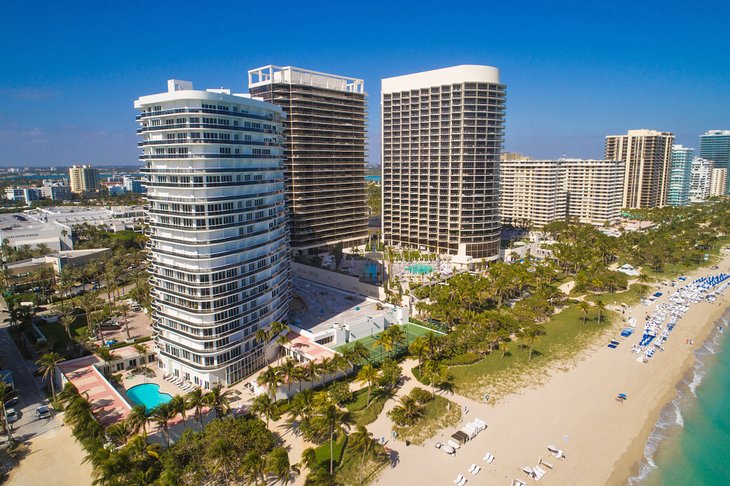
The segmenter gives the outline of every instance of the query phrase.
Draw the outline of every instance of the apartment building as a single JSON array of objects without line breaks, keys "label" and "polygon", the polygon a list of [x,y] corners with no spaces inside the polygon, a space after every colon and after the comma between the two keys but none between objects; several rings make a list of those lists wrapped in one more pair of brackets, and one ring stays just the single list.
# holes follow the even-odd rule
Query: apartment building
[{"label": "apartment building", "polygon": [[[700,136],[700,142],[699,157],[713,161],[715,168],[724,168],[730,170],[730,130],[710,130]],[[725,194],[730,194],[730,180],[726,182],[726,190]]]},{"label": "apartment building", "polygon": [[499,168],[504,129],[506,87],[500,83],[498,69],[490,66],[463,65],[383,79],[381,98],[382,110],[383,240],[386,245],[415,248],[450,256],[454,262],[466,264],[476,259],[489,260],[498,258],[500,239],[499,193]]},{"label": "apartment building", "polygon": [[711,172],[710,185],[709,196],[712,197],[719,196],[723,196],[727,194],[726,190],[727,184],[727,180],[728,168],[720,168],[714,167]]},{"label": "apartment building", "polygon": [[689,202],[689,190],[691,174],[691,168],[694,155],[694,149],[685,147],[681,145],[673,145],[671,151],[671,161],[669,173],[669,187],[667,200],[667,204],[673,206],[686,206]]},{"label": "apartment building", "polygon": [[69,175],[71,190],[74,193],[81,193],[85,191],[94,191],[99,189],[99,177],[98,170],[89,165],[78,166],[74,165],[69,170]]},{"label": "apartment building", "polygon": [[559,159],[557,160],[542,160],[502,161],[500,169],[501,213],[502,223],[539,228],[553,221],[570,219],[583,223],[598,225],[615,222],[620,218],[623,188],[624,163],[620,161],[573,159]]},{"label": "apartment building", "polygon": [[661,207],[666,205],[669,187],[669,170],[671,158],[671,149],[674,139],[673,133],[642,129],[640,130],[629,130],[626,135],[612,135],[606,136],[605,145],[605,160],[619,160],[625,162],[625,172],[622,205],[627,208],[646,208]]},{"label": "apartment building", "polygon": [[142,169],[148,191],[148,204],[150,265],[158,361],[165,372],[207,389],[217,383],[231,385],[265,365],[264,344],[255,340],[255,331],[286,317],[290,295],[289,252],[284,193],[283,113],[280,107],[223,89],[195,90],[189,81],[169,80],[167,92],[141,97],[134,102],[138,114]]},{"label": "apartment building", "polygon": [[331,248],[339,244],[348,247],[365,244],[368,237],[368,223],[365,180],[366,168],[365,152],[367,112],[363,80],[291,67],[280,67],[271,65],[249,71],[249,90],[252,95],[279,106],[287,113],[284,123],[285,173],[292,251],[296,254],[316,253],[323,248]]},{"label": "apartment building", "polygon": [[607,160],[561,159],[565,171],[566,181],[566,200],[567,213],[570,218],[579,222],[597,225],[617,222],[621,217],[624,185],[625,165],[624,161]]},{"label": "apartment building", "polygon": [[551,222],[567,219],[566,175],[565,168],[561,160],[507,160],[503,158],[500,164],[500,178],[499,185],[501,193],[500,218],[502,224],[518,226],[539,228]]},{"label": "apartment building", "polygon": [[715,164],[712,161],[699,157],[694,157],[692,162],[689,195],[689,203],[701,203],[706,201],[710,195],[710,191],[712,172]]}]

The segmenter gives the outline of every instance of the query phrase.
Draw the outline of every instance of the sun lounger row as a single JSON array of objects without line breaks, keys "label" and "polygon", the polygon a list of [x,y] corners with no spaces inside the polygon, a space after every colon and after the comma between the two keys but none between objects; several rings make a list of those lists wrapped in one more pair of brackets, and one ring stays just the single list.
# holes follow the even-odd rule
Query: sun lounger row
[{"label": "sun lounger row", "polygon": [[457,486],[463,486],[467,481],[467,480],[463,475],[459,474],[456,479],[453,480],[453,483]]}]

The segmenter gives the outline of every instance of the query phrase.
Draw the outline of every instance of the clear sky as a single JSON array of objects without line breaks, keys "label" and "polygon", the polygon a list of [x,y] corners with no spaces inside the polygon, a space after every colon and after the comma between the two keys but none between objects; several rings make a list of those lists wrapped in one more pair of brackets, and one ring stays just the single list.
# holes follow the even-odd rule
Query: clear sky
[{"label": "clear sky", "polygon": [[268,64],[290,65],[364,79],[369,96],[370,162],[379,163],[380,78],[460,64],[484,64],[498,67],[508,92],[505,150],[522,152],[537,157],[602,157],[604,136],[642,127],[674,132],[679,143],[696,148],[699,134],[709,129],[730,129],[730,1],[602,1],[598,2],[530,1],[366,1],[355,2],[281,1],[121,1],[111,2],[4,0],[0,5],[0,166],[65,164],[87,162],[98,164],[138,164],[133,103],[137,96],[165,91],[167,78],[192,80],[197,88],[223,87],[245,91],[248,69]]}]

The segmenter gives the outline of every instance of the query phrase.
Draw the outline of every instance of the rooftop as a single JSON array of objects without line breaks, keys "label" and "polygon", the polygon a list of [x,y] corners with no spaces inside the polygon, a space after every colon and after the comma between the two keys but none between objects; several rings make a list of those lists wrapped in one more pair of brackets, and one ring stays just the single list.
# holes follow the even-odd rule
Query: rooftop
[{"label": "rooftop", "polygon": [[445,85],[458,84],[469,82],[492,83],[499,83],[499,69],[494,67],[482,65],[459,65],[445,68],[382,79],[382,93],[388,93],[406,91],[413,89],[426,88]]},{"label": "rooftop", "polygon": [[295,84],[355,93],[364,93],[364,81],[360,79],[318,72],[301,68],[289,66],[284,67],[272,65],[268,65],[255,69],[249,70],[248,75],[248,83],[249,89],[256,87],[277,83]]}]

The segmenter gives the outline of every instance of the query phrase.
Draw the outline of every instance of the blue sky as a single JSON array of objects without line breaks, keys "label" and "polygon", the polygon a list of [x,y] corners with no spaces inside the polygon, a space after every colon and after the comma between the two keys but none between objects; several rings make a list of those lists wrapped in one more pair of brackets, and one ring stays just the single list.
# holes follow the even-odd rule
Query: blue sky
[{"label": "blue sky", "polygon": [[137,96],[165,91],[167,78],[192,80],[197,88],[226,87],[243,92],[248,69],[267,64],[289,65],[363,78],[369,95],[370,161],[379,162],[380,78],[460,64],[484,64],[498,67],[508,91],[505,149],[545,158],[562,156],[602,157],[604,136],[639,127],[675,132],[679,143],[696,147],[699,134],[709,129],[730,129],[730,1],[509,2],[470,1],[368,2],[136,1],[114,2],[44,2],[4,0],[0,14],[0,166],[65,164],[84,162],[99,164],[136,164],[137,153],[133,101]]}]

